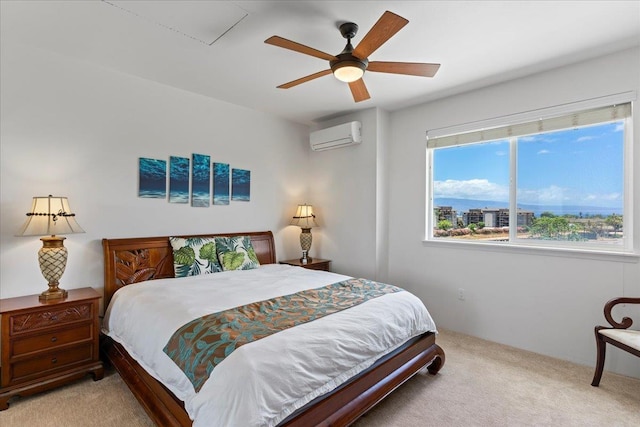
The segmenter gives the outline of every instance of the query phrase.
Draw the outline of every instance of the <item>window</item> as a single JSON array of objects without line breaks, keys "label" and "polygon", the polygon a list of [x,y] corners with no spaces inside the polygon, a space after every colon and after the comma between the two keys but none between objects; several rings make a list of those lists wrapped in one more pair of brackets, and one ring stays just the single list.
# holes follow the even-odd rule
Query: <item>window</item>
[{"label": "window", "polygon": [[631,101],[633,93],[609,97],[457,127],[428,131],[428,176],[427,239],[513,245],[528,245],[624,252],[633,251],[631,239],[631,169],[625,175],[625,168],[631,164]]}]

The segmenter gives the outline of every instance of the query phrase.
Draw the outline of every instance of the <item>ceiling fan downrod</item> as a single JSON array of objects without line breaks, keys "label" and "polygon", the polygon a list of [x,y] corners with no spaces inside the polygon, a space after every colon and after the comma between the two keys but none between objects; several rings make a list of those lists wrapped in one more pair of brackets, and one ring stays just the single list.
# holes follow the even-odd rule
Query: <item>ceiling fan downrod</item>
[{"label": "ceiling fan downrod", "polygon": [[354,49],[351,43],[351,39],[356,35],[358,29],[358,25],[352,22],[348,22],[340,25],[339,29],[343,37],[347,39],[347,44],[341,53],[335,56],[337,59],[330,61],[330,67],[335,77],[340,80],[346,82],[352,82],[361,78],[368,65],[367,57],[362,59],[355,56],[352,53]]}]

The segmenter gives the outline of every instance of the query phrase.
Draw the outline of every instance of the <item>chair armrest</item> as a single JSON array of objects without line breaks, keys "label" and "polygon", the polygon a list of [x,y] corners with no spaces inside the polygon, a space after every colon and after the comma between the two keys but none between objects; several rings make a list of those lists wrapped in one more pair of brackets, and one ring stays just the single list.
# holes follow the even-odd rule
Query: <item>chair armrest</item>
[{"label": "chair armrest", "polygon": [[640,298],[621,297],[619,298],[615,298],[607,302],[604,307],[604,315],[606,319],[614,328],[619,329],[627,329],[632,325],[633,321],[630,317],[623,317],[620,323],[615,321],[612,317],[611,312],[614,306],[620,304],[640,304]]}]

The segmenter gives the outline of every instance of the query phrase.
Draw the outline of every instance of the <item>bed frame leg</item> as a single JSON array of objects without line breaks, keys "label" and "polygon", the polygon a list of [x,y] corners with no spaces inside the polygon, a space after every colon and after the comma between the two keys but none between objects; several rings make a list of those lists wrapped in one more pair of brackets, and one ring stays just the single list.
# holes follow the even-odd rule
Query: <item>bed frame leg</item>
[{"label": "bed frame leg", "polygon": [[433,375],[437,374],[445,363],[445,354],[442,348],[435,344],[433,344],[437,347],[435,356],[431,364],[427,368],[428,372]]}]

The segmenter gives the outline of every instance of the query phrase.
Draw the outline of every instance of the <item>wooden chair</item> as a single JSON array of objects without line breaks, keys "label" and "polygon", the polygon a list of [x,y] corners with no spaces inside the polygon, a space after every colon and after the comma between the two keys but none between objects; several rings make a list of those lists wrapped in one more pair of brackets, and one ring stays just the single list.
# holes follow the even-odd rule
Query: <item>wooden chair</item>
[{"label": "wooden chair", "polygon": [[606,343],[613,345],[634,355],[640,357],[640,331],[629,329],[633,322],[631,318],[627,317],[623,317],[621,322],[617,322],[612,318],[611,313],[614,306],[618,304],[640,304],[640,298],[620,297],[622,298],[615,298],[607,302],[604,307],[604,315],[606,319],[612,327],[595,326],[595,335],[597,347],[597,361],[595,373],[591,386],[598,386],[600,382],[603,371],[605,361]]}]

